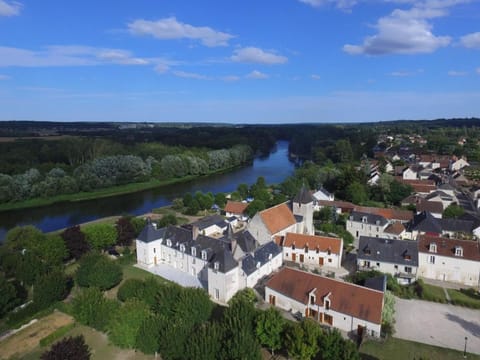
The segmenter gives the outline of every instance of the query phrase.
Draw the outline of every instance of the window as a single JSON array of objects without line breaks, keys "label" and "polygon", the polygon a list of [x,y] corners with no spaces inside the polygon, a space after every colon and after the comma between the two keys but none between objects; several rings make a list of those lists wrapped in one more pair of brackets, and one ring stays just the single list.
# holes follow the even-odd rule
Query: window
[{"label": "window", "polygon": [[331,255],[331,250],[330,247],[327,251],[327,255]]},{"label": "window", "polygon": [[435,256],[431,255],[430,257],[429,255],[428,262],[428,263],[433,264],[435,264]]},{"label": "window", "polygon": [[455,249],[455,256],[459,256],[462,257],[463,255],[463,248],[460,246],[456,246]]},{"label": "window", "polygon": [[219,289],[215,288],[214,290],[215,294],[215,299],[217,299],[218,301],[219,297]]},{"label": "window", "polygon": [[362,217],[362,222],[365,223],[367,222],[367,217],[365,216]]},{"label": "window", "polygon": [[202,250],[201,254],[202,260],[207,260],[207,252],[206,250]]},{"label": "window", "polygon": [[305,246],[304,251],[306,253],[308,253],[308,246]]},{"label": "window", "polygon": [[370,267],[370,261],[364,261],[364,266],[368,268]]},{"label": "window", "polygon": [[180,246],[180,250],[181,252],[185,252],[185,247],[182,243]]},{"label": "window", "polygon": [[377,267],[380,267],[380,263],[378,261],[376,264]]},{"label": "window", "polygon": [[193,247],[192,246],[191,251],[192,256],[196,256],[196,249],[197,248]]},{"label": "window", "polygon": [[405,272],[409,274],[412,273],[412,268],[407,266],[405,268]]},{"label": "window", "polygon": [[397,270],[398,270],[398,265],[394,265],[394,269]]},{"label": "window", "polygon": [[330,259],[329,257],[328,262],[331,263],[332,261],[331,257]]},{"label": "window", "polygon": [[167,243],[166,241],[167,245],[168,246],[170,247],[172,244],[170,239],[167,239]]},{"label": "window", "polygon": [[330,309],[330,301],[329,299],[325,299],[325,309],[328,310]]},{"label": "window", "polygon": [[192,264],[196,264],[196,260],[194,257],[192,260]]},{"label": "window", "polygon": [[215,262],[214,265],[214,270],[219,270],[219,262]]},{"label": "window", "polygon": [[429,246],[429,251],[432,252],[436,253],[437,251],[437,245],[435,243],[431,243]]},{"label": "window", "polygon": [[153,248],[153,252],[156,253],[156,248]]},{"label": "window", "polygon": [[312,295],[310,297],[310,304],[313,305],[315,304],[315,297],[316,296]]},{"label": "window", "polygon": [[286,253],[285,256],[288,257],[289,257],[289,253]]},{"label": "window", "polygon": [[294,249],[295,251],[295,245],[293,243],[291,247],[293,251]]}]

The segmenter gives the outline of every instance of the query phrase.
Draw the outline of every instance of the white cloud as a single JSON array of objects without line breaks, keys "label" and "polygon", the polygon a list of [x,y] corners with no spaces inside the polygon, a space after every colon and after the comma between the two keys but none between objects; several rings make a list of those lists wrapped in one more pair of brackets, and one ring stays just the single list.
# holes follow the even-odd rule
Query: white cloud
[{"label": "white cloud", "polygon": [[348,10],[352,8],[356,3],[357,5],[357,0],[298,0],[301,2],[316,8],[329,4],[333,4],[338,8],[344,10]]},{"label": "white cloud", "polygon": [[377,30],[376,35],[366,37],[361,45],[354,45],[348,44],[344,45],[343,50],[348,53],[353,55],[360,54],[377,55],[390,54],[406,54],[431,53],[442,47],[448,46],[452,39],[448,36],[437,36],[432,33],[433,26],[430,22],[433,18],[443,17],[448,14],[445,8],[455,5],[459,1],[449,0],[444,1],[438,0],[416,3],[411,9],[407,10],[395,9],[390,15],[380,18],[374,26]]},{"label": "white cloud", "polygon": [[170,66],[168,64],[164,63],[160,63],[155,66],[155,71],[161,74],[166,73],[170,68]]},{"label": "white cloud", "polygon": [[462,36],[460,40],[462,45],[467,48],[480,49],[480,32],[475,32],[477,33],[473,33]]},{"label": "white cloud", "polygon": [[126,65],[143,65],[152,64],[159,61],[156,59],[149,59],[134,57],[132,53],[126,50],[118,49],[98,48],[86,46],[71,45],[65,46],[49,46],[42,50],[38,51],[26,49],[9,47],[0,47],[0,67],[50,67],[73,66],[89,66],[109,64]]},{"label": "white cloud", "polygon": [[230,75],[222,77],[221,76],[221,80],[228,82],[234,82],[240,80],[240,77],[235,75]]},{"label": "white cloud", "polygon": [[12,1],[0,0],[0,16],[14,16],[19,15],[23,5],[20,3],[16,1]]},{"label": "white cloud", "polygon": [[210,78],[206,76],[200,74],[187,72],[181,71],[173,71],[172,74],[178,77],[191,79],[202,80],[207,80]]},{"label": "white cloud", "polygon": [[468,75],[468,73],[464,71],[460,71],[450,70],[452,71],[448,71],[448,75],[454,77],[462,77]]},{"label": "white cloud", "polygon": [[268,75],[261,72],[257,70],[253,70],[252,72],[246,75],[247,78],[252,79],[266,79],[270,77]]},{"label": "white cloud", "polygon": [[249,63],[272,64],[282,64],[287,62],[288,58],[284,56],[278,55],[271,51],[265,51],[259,48],[255,47],[245,47],[238,49],[234,50],[234,55],[232,55],[230,59],[235,62]]},{"label": "white cloud", "polygon": [[312,74],[311,77],[313,80],[319,80],[322,78],[320,76],[316,74]]},{"label": "white cloud", "polygon": [[394,71],[389,74],[390,76],[399,77],[405,77],[412,76],[413,74],[412,72],[404,71]]},{"label": "white cloud", "polygon": [[228,41],[234,37],[233,35],[215,30],[209,27],[197,27],[177,21],[176,17],[170,17],[154,21],[152,21],[141,19],[136,20],[128,24],[129,31],[136,35],[150,35],[159,39],[188,39],[199,40],[203,45],[211,47],[222,46],[228,46]]}]

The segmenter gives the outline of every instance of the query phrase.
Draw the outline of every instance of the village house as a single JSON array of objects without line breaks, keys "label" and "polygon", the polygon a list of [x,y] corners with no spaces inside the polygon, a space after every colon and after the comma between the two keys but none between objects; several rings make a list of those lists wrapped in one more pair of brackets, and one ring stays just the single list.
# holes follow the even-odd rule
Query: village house
[{"label": "village house", "polygon": [[450,163],[449,170],[452,172],[458,171],[466,167],[470,166],[470,165],[466,160],[465,158],[460,158]]},{"label": "village house", "polygon": [[238,220],[245,221],[249,218],[248,217],[245,213],[246,210],[249,204],[246,202],[241,202],[228,200],[225,206],[224,210],[227,217],[236,217]]},{"label": "village house", "polygon": [[459,283],[468,286],[480,287],[480,247],[478,241],[449,239],[449,238],[421,235],[418,241],[419,263],[418,275],[424,278]]},{"label": "village house", "polygon": [[304,316],[315,320],[321,323],[361,337],[365,335],[379,337],[381,328],[383,304],[383,292],[298,270],[290,268],[283,268],[267,282],[265,289],[265,301],[272,305],[293,313],[300,313]]},{"label": "village house", "polygon": [[478,236],[480,228],[471,220],[451,219],[436,218],[430,213],[425,211],[415,215],[413,219],[407,227],[406,237],[412,240],[416,240],[420,235],[441,236],[453,238],[468,237],[473,235]]},{"label": "village house", "polygon": [[404,284],[408,284],[415,281],[418,267],[418,251],[416,242],[401,240],[394,240],[386,238],[367,237],[363,236],[359,238],[359,247],[357,253],[357,266],[359,271],[367,271],[374,270],[390,274],[396,278],[399,283]]},{"label": "village house", "polygon": [[326,266],[340,269],[342,257],[343,243],[343,238],[337,238],[321,236],[291,233],[287,233],[285,236],[277,237],[277,244],[282,247],[284,261],[291,261],[299,264],[316,267],[321,267]]}]

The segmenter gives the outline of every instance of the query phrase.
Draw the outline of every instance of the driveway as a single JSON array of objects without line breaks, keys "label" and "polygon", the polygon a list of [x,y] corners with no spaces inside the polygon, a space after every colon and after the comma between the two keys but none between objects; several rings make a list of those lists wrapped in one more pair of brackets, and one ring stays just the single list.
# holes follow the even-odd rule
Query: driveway
[{"label": "driveway", "polygon": [[395,327],[396,331],[394,337],[463,351],[465,344],[465,337],[467,337],[467,352],[480,354],[480,310],[475,310],[447,304],[441,304],[418,300],[407,300],[396,298],[396,303],[395,307],[396,313],[396,322]]}]

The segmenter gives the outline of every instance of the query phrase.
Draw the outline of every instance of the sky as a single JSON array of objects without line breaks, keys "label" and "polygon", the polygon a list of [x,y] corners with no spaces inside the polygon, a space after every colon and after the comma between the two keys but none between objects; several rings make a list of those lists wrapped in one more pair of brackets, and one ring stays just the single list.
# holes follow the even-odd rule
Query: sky
[{"label": "sky", "polygon": [[480,0],[215,0],[41,0],[0,0],[0,120],[178,122],[266,123],[345,122],[367,122],[406,119],[426,119],[464,117],[480,117]]}]

